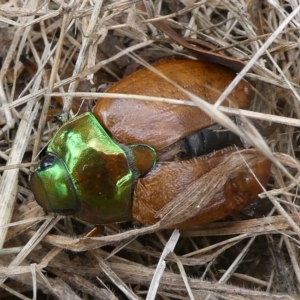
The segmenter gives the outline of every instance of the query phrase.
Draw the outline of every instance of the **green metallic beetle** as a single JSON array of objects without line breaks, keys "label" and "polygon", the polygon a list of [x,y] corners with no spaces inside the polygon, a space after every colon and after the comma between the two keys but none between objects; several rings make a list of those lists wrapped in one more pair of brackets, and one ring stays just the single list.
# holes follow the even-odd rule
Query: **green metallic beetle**
[{"label": "green metallic beetle", "polygon": [[150,164],[147,169],[151,168],[155,163],[156,153],[154,149],[146,145],[135,145],[122,148],[111,139],[97,120],[91,113],[85,113],[65,124],[58,131],[50,143],[47,149],[48,154],[42,159],[39,167],[31,177],[31,185],[34,192],[38,191],[35,198],[45,210],[56,212],[67,215],[79,212],[76,216],[80,220],[91,223],[99,223],[99,218],[101,214],[101,223],[119,222],[128,220],[132,207],[130,202],[134,177],[133,173],[142,175],[143,170],[138,169],[134,161],[134,153],[141,150],[144,156],[148,156]]},{"label": "green metallic beetle", "polygon": [[[238,143],[238,138],[230,133],[222,135],[206,128],[214,124],[213,120],[199,109],[191,106],[182,106],[146,101],[119,99],[99,99],[92,113],[85,113],[64,124],[57,132],[48,146],[47,153],[36,170],[31,176],[30,183],[37,202],[48,212],[53,212],[72,216],[84,222],[95,224],[103,224],[133,220],[146,224],[156,223],[155,214],[190,184],[224,161],[235,149],[227,146]],[[221,66],[204,62],[183,59],[162,61],[155,65],[158,70],[186,89],[211,103],[215,102],[221,92],[228,86],[236,75],[230,70]],[[245,170],[228,179],[223,190],[212,199],[203,210],[198,212],[190,221],[181,225],[192,226],[217,220],[243,207],[255,199],[262,189],[253,175],[245,165]],[[147,69],[143,69],[125,78],[110,88],[107,92],[145,95],[188,100],[186,95]],[[241,108],[247,107],[252,95],[251,85],[242,80],[223,105],[230,105]],[[270,163],[267,159],[253,166],[253,171],[262,185],[266,185],[269,177]]]}]

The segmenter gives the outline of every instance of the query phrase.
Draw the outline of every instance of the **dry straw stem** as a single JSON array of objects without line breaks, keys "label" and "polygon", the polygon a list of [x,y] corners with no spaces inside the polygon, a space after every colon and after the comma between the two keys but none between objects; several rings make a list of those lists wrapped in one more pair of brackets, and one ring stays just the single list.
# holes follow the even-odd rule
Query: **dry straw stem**
[{"label": "dry straw stem", "polygon": [[[298,30],[300,21],[298,1],[245,0],[203,1],[170,1],[166,0],[144,1],[154,14],[147,15],[140,1],[39,1],[31,0],[20,2],[11,0],[0,5],[0,31],[2,67],[0,75],[0,121],[5,120],[0,129],[1,180],[0,185],[0,245],[4,242],[7,228],[8,232],[4,248],[0,253],[1,299],[10,299],[12,294],[21,299],[44,298],[46,293],[50,299],[147,299],[183,299],[297,299],[300,284],[299,257],[299,208],[298,185],[300,172],[298,127],[300,127],[299,82],[300,75]],[[182,230],[173,253],[165,256],[165,246],[171,235],[170,231],[160,229],[195,214],[195,194],[200,193],[202,206],[228,176],[247,161],[250,166],[259,157],[251,156],[253,150],[236,153],[228,172],[220,174],[217,169],[203,180],[203,189],[191,187],[160,213],[162,219],[160,223],[142,228],[137,223],[105,225],[102,236],[85,236],[88,229],[58,217],[46,216],[34,200],[28,184],[28,177],[37,153],[46,146],[58,126],[53,120],[46,123],[47,110],[58,105],[53,102],[54,95],[66,100],[64,110],[69,111],[71,98],[85,99],[85,103],[91,103],[90,99],[121,96],[91,92],[93,88],[119,80],[135,63],[130,55],[147,62],[176,54],[191,57],[183,48],[171,41],[152,25],[153,20],[164,20],[182,36],[197,38],[212,44],[213,52],[242,60],[246,66],[236,80],[246,77],[253,85],[256,91],[250,111],[208,106],[200,99],[193,98],[191,105],[198,105],[220,123],[239,134],[262,153],[267,154],[274,162],[271,181],[259,200],[243,211],[219,222]],[[222,113],[237,115],[279,124],[276,132],[265,140],[248,124],[242,129],[235,126]],[[36,63],[37,71],[35,75],[22,72],[21,55],[25,55]],[[181,100],[125,95],[139,100],[160,101],[185,105]],[[71,259],[74,251],[86,251]],[[148,294],[151,283],[158,288]],[[159,276],[154,276],[156,269],[162,270]],[[290,176],[277,166],[283,166]],[[219,102],[227,95],[223,93]]]}]

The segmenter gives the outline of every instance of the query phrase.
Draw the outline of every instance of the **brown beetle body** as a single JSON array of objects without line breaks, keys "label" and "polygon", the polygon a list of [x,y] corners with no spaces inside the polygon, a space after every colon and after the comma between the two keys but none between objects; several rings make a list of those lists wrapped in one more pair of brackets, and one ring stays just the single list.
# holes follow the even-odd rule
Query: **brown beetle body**
[{"label": "brown beetle body", "polygon": [[[133,219],[145,224],[151,224],[156,222],[155,214],[180,193],[187,187],[195,181],[200,178],[225,160],[232,153],[237,150],[231,147],[200,157],[183,161],[178,161],[162,163],[158,163],[146,177],[138,180],[134,193],[133,208]],[[269,177],[270,161],[265,160],[253,166],[252,170],[260,182],[259,184],[251,172],[247,167],[226,182],[223,189],[212,198],[207,205],[202,208],[198,214],[178,225],[177,228],[190,227],[211,222],[222,218],[232,213],[240,210],[253,201],[262,190],[260,185],[264,186],[267,184]],[[160,198],[160,201],[155,200]]]},{"label": "brown beetle body", "polygon": [[[93,112],[98,120],[118,142],[123,144],[142,143],[148,144],[158,150],[162,149],[196,131],[214,124],[214,121],[200,110],[193,107],[167,104],[166,103],[119,99],[100,99]],[[237,150],[228,148],[196,159],[158,163],[145,177],[138,180],[134,190],[132,215],[134,220],[144,224],[156,223],[155,214],[189,185],[226,159],[228,155]],[[232,71],[222,66],[200,61],[184,60],[175,60],[158,63],[154,66],[161,72],[176,83],[209,102],[214,103],[219,96],[235,77]],[[227,181],[222,192],[216,195],[199,214],[179,225],[181,227],[193,226],[217,220],[241,209],[255,199],[262,190],[260,185],[245,165],[245,170]],[[117,93],[145,95],[188,100],[187,96],[172,85],[166,82],[148,69],[142,69],[112,86],[107,92]],[[245,108],[249,105],[252,94],[252,88],[246,81],[242,81],[223,105]],[[270,162],[266,160],[254,166],[254,173],[264,187],[267,183],[269,178]]]},{"label": "brown beetle body", "polygon": [[[190,134],[200,129],[205,128],[215,123],[211,118],[198,109],[194,107],[185,106],[156,102],[119,99],[100,99],[94,109],[93,113],[106,130],[111,133],[114,139],[123,144],[128,144],[145,143],[157,149],[161,149]],[[230,70],[222,66],[200,61],[186,60],[168,60],[155,64],[154,67],[170,79],[187,90],[204,99],[210,103],[214,103],[225,89],[235,77],[235,74]],[[186,100],[189,100],[186,94],[178,90],[172,85],[148,69],[142,69],[125,78],[107,90],[107,92],[152,96]],[[245,81],[241,81],[237,87],[230,95],[228,100],[222,105],[242,108],[248,107],[252,94],[251,86]]]}]

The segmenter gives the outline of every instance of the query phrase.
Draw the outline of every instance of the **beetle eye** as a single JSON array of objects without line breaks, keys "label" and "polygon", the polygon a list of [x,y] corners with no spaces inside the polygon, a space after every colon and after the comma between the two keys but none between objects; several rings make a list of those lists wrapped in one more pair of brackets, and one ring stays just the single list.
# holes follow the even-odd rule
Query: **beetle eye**
[{"label": "beetle eye", "polygon": [[40,163],[40,169],[43,170],[47,169],[47,168],[51,167],[56,159],[56,156],[49,154],[47,154],[47,155],[43,157]]}]

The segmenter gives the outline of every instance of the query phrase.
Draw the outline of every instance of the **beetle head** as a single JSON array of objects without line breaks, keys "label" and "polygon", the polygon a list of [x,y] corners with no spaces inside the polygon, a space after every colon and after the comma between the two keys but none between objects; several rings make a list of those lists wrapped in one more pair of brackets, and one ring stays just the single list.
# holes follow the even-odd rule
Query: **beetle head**
[{"label": "beetle head", "polygon": [[48,154],[43,157],[39,166],[35,172],[30,177],[30,184],[37,203],[47,212],[53,212],[65,215],[70,215],[74,214],[79,210],[80,204],[76,194],[72,180],[68,171],[62,159],[53,154]]}]

